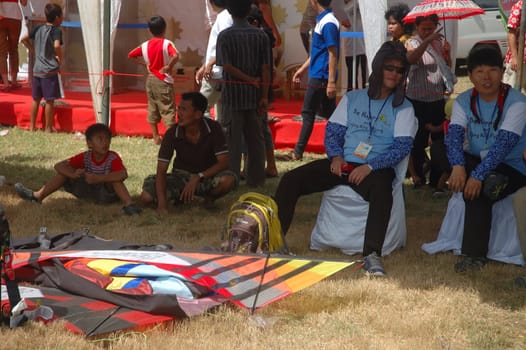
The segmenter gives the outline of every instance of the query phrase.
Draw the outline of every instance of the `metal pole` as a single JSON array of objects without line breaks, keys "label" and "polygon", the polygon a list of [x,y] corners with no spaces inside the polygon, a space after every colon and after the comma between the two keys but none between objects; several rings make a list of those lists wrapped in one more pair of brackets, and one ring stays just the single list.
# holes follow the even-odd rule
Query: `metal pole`
[{"label": "metal pole", "polygon": [[517,81],[516,79],[515,87],[520,91],[525,88],[524,79],[526,75],[524,73],[524,42],[525,38],[526,18],[526,2],[523,2],[521,12],[521,19],[519,35],[518,46],[518,55],[519,59],[518,64]]},{"label": "metal pole", "polygon": [[[105,72],[109,72],[111,67],[110,68],[111,34],[111,0],[103,0],[103,71]],[[110,75],[104,73],[103,79],[103,83],[104,87],[101,105],[101,117],[100,122],[101,122],[109,126],[110,122]]]}]

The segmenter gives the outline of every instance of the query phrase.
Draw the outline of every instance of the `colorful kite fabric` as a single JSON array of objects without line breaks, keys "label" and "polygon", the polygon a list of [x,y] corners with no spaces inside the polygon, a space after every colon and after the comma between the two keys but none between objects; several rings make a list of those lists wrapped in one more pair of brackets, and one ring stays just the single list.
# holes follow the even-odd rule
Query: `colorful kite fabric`
[{"label": "colorful kite fabric", "polygon": [[[88,337],[97,336],[117,331],[133,329],[140,330],[165,322],[179,319],[182,317],[154,314],[132,309],[103,301],[71,294],[56,288],[29,286],[20,287],[21,295],[31,309],[41,305],[49,306],[53,311],[53,320],[60,319],[64,321],[68,330]],[[219,305],[224,301],[218,298],[202,298],[199,302],[199,308],[196,301],[188,301],[188,305],[180,299],[180,304],[188,316],[202,314],[212,307]]]},{"label": "colorful kite fabric", "polygon": [[[199,286],[208,288],[211,293],[216,293],[241,306],[253,309],[257,309],[307,287],[339,271],[356,263],[351,261],[331,261],[295,258],[290,256],[272,256],[227,254],[212,252],[167,251],[134,251],[112,250],[94,250],[90,251],[35,251],[31,253],[15,252],[13,264],[15,269],[20,269],[32,262],[37,261],[42,264],[52,259],[58,259],[67,266],[76,265],[70,261],[82,260],[93,266],[105,265],[104,261],[121,261],[124,265],[136,267],[133,263],[141,262],[140,269],[145,270],[144,264],[151,266],[150,271],[162,272],[162,276],[181,276]],[[145,292],[155,294],[154,287],[149,291],[146,287]],[[147,276],[151,280],[160,277]]]},{"label": "colorful kite fabric", "polygon": [[[65,319],[70,330],[90,336],[94,336],[129,328],[139,329],[162,322],[202,314],[227,300],[253,311],[309,286],[347,267],[357,264],[357,261],[330,261],[298,258],[291,256],[276,256],[229,254],[207,251],[180,251],[164,245],[144,246],[123,242],[102,240],[86,231],[72,232],[45,238],[48,249],[42,249],[41,238],[24,239],[16,243],[12,263],[17,280],[37,284],[32,290],[39,292],[23,296],[31,307],[38,305],[51,307],[55,318]],[[22,288],[27,292],[27,286]]]}]

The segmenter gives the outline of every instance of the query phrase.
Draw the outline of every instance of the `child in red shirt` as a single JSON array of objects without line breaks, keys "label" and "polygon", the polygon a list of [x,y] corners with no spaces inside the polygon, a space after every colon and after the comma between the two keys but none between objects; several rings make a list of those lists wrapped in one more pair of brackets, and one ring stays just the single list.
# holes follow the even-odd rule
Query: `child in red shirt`
[{"label": "child in red shirt", "polygon": [[112,135],[109,127],[104,124],[97,123],[88,127],[86,131],[86,139],[89,150],[78,154],[55,165],[56,174],[36,192],[34,192],[20,183],[15,184],[15,190],[20,197],[26,200],[41,202],[48,196],[62,187],[68,192],[79,198],[91,199],[98,203],[111,203],[120,200],[124,204],[123,211],[126,215],[140,214],[140,209],[134,206],[130,195],[123,181],[128,177],[126,169],[119,155],[109,149]]},{"label": "child in red shirt", "polygon": [[[146,91],[148,99],[148,115],[147,119],[151,127],[154,144],[160,145],[161,141],[157,125],[162,118],[167,129],[175,123],[174,121],[176,109],[175,105],[174,80],[171,75],[174,65],[178,62],[179,55],[177,50],[172,42],[164,38],[166,30],[166,23],[162,16],[154,16],[148,21],[148,26],[153,38],[143,43],[128,53],[128,57],[135,59],[140,64],[146,65],[149,73],[146,82]],[[144,62],[137,60],[143,56]]]}]

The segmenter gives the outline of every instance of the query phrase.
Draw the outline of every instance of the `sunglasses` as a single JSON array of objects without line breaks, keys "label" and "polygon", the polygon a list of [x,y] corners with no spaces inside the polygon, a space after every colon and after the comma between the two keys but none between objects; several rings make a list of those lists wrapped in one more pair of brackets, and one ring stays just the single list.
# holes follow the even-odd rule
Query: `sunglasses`
[{"label": "sunglasses", "polygon": [[384,64],[383,69],[389,72],[397,71],[395,72],[402,75],[405,71],[406,70],[405,67],[403,67],[392,65],[385,65]]}]

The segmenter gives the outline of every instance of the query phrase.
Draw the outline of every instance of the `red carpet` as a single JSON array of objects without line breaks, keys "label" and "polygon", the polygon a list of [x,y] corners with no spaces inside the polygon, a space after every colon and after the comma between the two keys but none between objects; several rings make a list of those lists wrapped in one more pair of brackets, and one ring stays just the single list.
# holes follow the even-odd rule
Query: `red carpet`
[{"label": "red carpet", "polygon": [[[146,118],[146,97],[144,91],[129,91],[124,93],[112,94],[111,99],[111,130],[118,135],[122,135],[152,137]],[[84,131],[87,126],[95,122],[95,116],[93,111],[90,93],[66,91],[66,98],[60,101],[65,105],[57,105],[55,109],[55,128],[61,132],[69,132]],[[270,124],[276,149],[289,149],[294,148],[302,123],[291,119],[301,113],[302,100],[290,100],[278,99],[273,103],[274,109],[270,110],[271,115],[278,117],[281,121]],[[9,125],[15,125],[21,128],[28,129],[30,124],[31,88],[25,87],[9,92],[0,92],[0,124]],[[323,139],[326,122],[316,122],[306,152],[324,153]],[[43,107],[37,119],[37,127],[42,129],[43,115]],[[160,123],[160,132],[164,134],[164,126]]]}]

